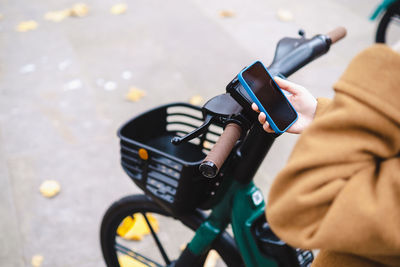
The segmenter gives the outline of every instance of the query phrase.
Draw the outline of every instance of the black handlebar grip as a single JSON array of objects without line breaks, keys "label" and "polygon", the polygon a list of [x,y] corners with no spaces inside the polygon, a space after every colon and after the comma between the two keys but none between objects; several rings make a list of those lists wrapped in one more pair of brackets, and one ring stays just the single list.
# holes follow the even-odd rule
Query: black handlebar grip
[{"label": "black handlebar grip", "polygon": [[235,145],[241,136],[242,130],[240,126],[234,123],[231,123],[226,126],[224,131],[216,143],[201,164],[200,163],[199,169],[203,176],[209,178],[213,178],[217,175],[219,170],[225,161]]}]

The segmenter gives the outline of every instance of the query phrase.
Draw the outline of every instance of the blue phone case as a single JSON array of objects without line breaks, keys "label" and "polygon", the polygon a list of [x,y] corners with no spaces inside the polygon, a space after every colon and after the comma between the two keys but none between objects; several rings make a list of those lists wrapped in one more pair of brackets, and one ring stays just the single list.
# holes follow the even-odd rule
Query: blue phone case
[{"label": "blue phone case", "polygon": [[297,121],[298,117],[298,115],[296,111],[293,107],[280,88],[275,82],[273,78],[272,79],[272,80],[277,87],[281,92],[291,107],[292,107],[296,114],[296,118],[287,128],[283,130],[279,130],[278,128],[258,99],[244,79],[242,75],[245,71],[253,65],[258,62],[260,62],[263,67],[264,67],[268,74],[268,75],[272,77],[262,62],[258,61],[257,61],[252,64],[241,71],[238,75],[239,82],[240,82],[254,102],[256,103],[260,111],[264,112],[266,115],[266,119],[270,125],[271,127],[275,132],[280,134],[283,133],[289,128]]}]

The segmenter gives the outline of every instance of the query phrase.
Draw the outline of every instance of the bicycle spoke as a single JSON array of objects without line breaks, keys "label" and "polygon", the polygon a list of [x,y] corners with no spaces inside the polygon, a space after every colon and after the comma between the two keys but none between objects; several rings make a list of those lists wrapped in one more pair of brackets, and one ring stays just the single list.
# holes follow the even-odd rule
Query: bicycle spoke
[{"label": "bicycle spoke", "polygon": [[136,252],[135,252],[128,248],[124,246],[117,243],[115,245],[116,252],[117,251],[123,254],[124,254],[133,258],[141,263],[145,264],[146,266],[153,267],[163,267],[160,264]]},{"label": "bicycle spoke", "polygon": [[163,258],[167,265],[169,265],[171,262],[168,257],[159,239],[152,226],[145,213],[142,213],[150,230],[155,241],[158,247]]}]

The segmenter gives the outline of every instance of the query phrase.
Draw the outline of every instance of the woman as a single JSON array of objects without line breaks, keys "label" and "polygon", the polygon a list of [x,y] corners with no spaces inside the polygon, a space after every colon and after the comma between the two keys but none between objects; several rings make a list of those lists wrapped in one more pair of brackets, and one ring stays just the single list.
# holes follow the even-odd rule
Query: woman
[{"label": "woman", "polygon": [[[321,250],[312,266],[400,266],[400,55],[384,45],[375,45],[362,52],[352,60],[344,74],[334,86],[335,96],[333,100],[323,99],[316,100],[305,88],[287,81],[276,78],[278,85],[290,93],[289,99],[299,115],[299,119],[287,132],[302,133],[285,168],[279,173],[271,188],[267,208],[267,218],[274,232],[286,242],[296,247]],[[265,120],[265,114],[260,113],[259,120],[266,131],[273,132]],[[257,111],[257,106],[253,103],[253,109]]]}]

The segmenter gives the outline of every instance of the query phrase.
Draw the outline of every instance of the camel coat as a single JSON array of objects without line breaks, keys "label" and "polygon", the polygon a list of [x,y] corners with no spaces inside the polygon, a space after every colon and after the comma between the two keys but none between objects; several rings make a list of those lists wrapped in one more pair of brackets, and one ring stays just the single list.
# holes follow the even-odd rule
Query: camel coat
[{"label": "camel coat", "polygon": [[312,267],[347,266],[400,266],[400,71],[400,55],[383,45],[375,45],[362,52],[352,60],[347,69],[334,86],[335,96],[333,100],[318,99],[318,105],[314,122],[302,133],[291,155],[286,167],[281,171],[271,187],[267,207],[267,218],[274,232],[286,242],[296,247],[311,249],[322,249]]}]

